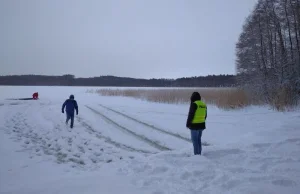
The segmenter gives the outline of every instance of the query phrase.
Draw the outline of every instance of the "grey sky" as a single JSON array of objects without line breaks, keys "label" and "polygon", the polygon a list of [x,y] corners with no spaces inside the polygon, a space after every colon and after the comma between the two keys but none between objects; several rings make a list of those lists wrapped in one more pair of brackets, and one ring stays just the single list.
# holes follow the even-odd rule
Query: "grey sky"
[{"label": "grey sky", "polygon": [[256,0],[46,0],[0,0],[0,75],[23,74],[35,74],[52,75],[73,74],[77,77],[90,77],[102,75],[109,75],[144,78],[172,78],[213,74],[235,74],[235,45],[245,19],[253,8]]}]

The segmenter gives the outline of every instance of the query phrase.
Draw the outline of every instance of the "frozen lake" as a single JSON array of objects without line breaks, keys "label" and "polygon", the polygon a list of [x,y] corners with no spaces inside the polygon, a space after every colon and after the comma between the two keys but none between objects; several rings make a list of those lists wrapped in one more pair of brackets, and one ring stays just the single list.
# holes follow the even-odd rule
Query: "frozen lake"
[{"label": "frozen lake", "polygon": [[[207,129],[203,133],[203,139],[205,143],[202,156],[193,156],[189,130],[185,128],[186,119],[189,108],[188,104],[165,104],[155,103],[124,97],[104,97],[97,94],[85,92],[91,89],[95,90],[104,87],[80,87],[0,86],[0,152],[1,156],[0,165],[0,193],[20,193],[24,194],[53,193],[69,194],[96,193],[149,193],[158,194],[181,193],[279,193],[299,193],[300,187],[300,115],[299,111],[281,113],[271,110],[266,107],[248,107],[240,110],[228,111],[221,110],[212,105],[208,105]],[[64,123],[65,115],[61,113],[62,103],[68,98],[70,94],[74,94],[79,106],[79,114],[75,119],[75,125],[72,130]],[[23,98],[30,97],[35,92],[39,92],[39,100],[29,101],[6,100],[10,98]]]}]

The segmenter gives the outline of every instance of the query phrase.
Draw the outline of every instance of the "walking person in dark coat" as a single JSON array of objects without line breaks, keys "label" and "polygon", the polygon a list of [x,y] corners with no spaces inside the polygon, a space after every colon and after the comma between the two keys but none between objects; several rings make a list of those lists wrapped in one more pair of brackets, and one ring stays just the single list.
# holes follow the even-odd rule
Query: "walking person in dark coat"
[{"label": "walking person in dark coat", "polygon": [[191,133],[191,138],[193,143],[194,151],[194,155],[201,155],[202,149],[201,141],[202,135],[203,130],[207,128],[205,124],[207,116],[207,108],[206,104],[202,101],[201,102],[201,97],[199,93],[198,92],[194,92],[191,97],[191,102],[189,110],[188,119],[187,117],[186,127],[190,129]]},{"label": "walking person in dark coat", "polygon": [[78,115],[78,105],[76,100],[74,100],[74,95],[70,95],[69,99],[68,99],[63,103],[62,108],[62,113],[64,113],[65,108],[66,110],[66,116],[67,116],[66,120],[66,124],[68,124],[68,122],[71,118],[71,122],[70,127],[73,128],[74,122],[74,113],[76,109],[76,115]]}]

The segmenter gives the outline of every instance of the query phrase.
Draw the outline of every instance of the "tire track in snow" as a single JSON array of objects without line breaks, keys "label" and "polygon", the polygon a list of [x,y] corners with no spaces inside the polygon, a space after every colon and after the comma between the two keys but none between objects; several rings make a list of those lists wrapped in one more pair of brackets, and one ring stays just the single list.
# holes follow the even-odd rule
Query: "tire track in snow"
[{"label": "tire track in snow", "polygon": [[[188,138],[182,136],[178,134],[170,132],[166,130],[159,128],[155,126],[142,121],[127,115],[123,113],[113,109],[100,104],[98,105],[108,110],[120,115],[136,122],[153,129],[160,132],[177,138],[188,142],[191,143],[192,141]],[[206,142],[201,143],[203,144],[201,145],[206,146],[211,145]]]},{"label": "tire track in snow", "polygon": [[118,148],[123,149],[128,151],[144,153],[149,154],[155,154],[155,152],[147,151],[148,150],[137,149],[114,141],[110,138],[106,136],[104,136],[99,132],[94,129],[88,124],[84,121],[83,120],[82,118],[78,117],[77,120],[86,130],[92,132],[97,138],[102,139],[107,143],[108,143]]},{"label": "tire track in snow", "polygon": [[120,129],[130,134],[140,140],[143,141],[149,145],[160,150],[161,151],[167,151],[172,150],[169,148],[159,144],[152,140],[147,138],[144,136],[138,134],[120,125],[111,119],[100,112],[86,105],[85,105],[86,107],[106,120],[110,123],[114,125]]},{"label": "tire track in snow", "polygon": [[94,137],[90,137],[96,134],[94,134],[89,132],[80,122],[77,128],[76,123],[74,128],[70,130],[69,126],[65,125],[65,119],[61,119],[57,120],[59,114],[49,114],[53,107],[49,107],[49,110],[43,109],[41,117],[45,119],[54,126],[47,128],[51,130],[50,135],[46,140],[47,146],[42,150],[46,150],[45,155],[52,155],[56,157],[56,162],[60,164],[65,164],[70,163],[71,166],[81,169],[91,168],[95,168],[103,163],[108,163],[126,158],[126,154],[124,155],[121,151],[117,150],[115,146],[111,146],[101,138],[101,142]]}]

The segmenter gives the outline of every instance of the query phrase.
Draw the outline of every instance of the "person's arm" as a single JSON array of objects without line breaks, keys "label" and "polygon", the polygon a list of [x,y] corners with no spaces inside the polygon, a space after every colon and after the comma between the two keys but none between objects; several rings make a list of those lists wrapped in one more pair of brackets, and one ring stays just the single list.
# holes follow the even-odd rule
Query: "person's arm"
[{"label": "person's arm", "polygon": [[63,103],[62,108],[62,113],[64,113],[65,105],[66,107],[67,100]]},{"label": "person's arm", "polygon": [[77,116],[78,114],[78,106],[77,101],[74,101],[75,105],[74,105],[76,112]]},{"label": "person's arm", "polygon": [[206,112],[205,119],[207,118],[207,106],[206,108]]},{"label": "person's arm", "polygon": [[189,128],[191,124],[195,114],[197,107],[198,106],[194,103],[193,102],[190,106],[190,107],[187,120],[186,125],[187,128]]}]

